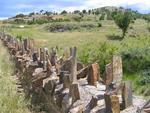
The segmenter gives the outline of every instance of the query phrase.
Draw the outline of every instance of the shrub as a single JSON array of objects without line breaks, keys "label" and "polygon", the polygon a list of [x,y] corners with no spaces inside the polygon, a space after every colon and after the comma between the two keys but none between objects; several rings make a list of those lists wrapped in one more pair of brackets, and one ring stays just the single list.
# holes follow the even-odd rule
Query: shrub
[{"label": "shrub", "polygon": [[150,33],[150,24],[149,22],[147,28]]},{"label": "shrub", "polygon": [[16,38],[20,40],[18,41],[22,41],[22,36],[21,35],[17,35]]},{"label": "shrub", "polygon": [[100,43],[98,47],[96,46],[95,48],[94,44],[89,45],[91,44],[89,44],[85,45],[81,54],[79,54],[79,57],[82,62],[86,64],[89,64],[94,62],[98,62],[100,66],[101,70],[101,73],[103,73],[105,69],[105,65],[111,62],[112,56],[115,55],[118,49],[116,46],[110,45],[109,44],[105,42],[106,43]]},{"label": "shrub", "polygon": [[98,23],[98,27],[102,27],[102,24],[100,23]]},{"label": "shrub", "polygon": [[105,18],[105,14],[101,14],[101,15],[99,19],[100,20],[104,20]]},{"label": "shrub", "polygon": [[72,31],[79,30],[77,31],[84,30],[90,30],[97,27],[95,24],[88,23],[80,24],[76,23],[78,24],[72,23],[53,23],[49,26],[45,28],[49,30],[47,31],[54,32],[59,32]]},{"label": "shrub", "polygon": [[132,39],[134,38],[129,38],[125,40],[121,43],[122,47],[120,48],[119,53],[122,55],[123,63],[124,70],[127,72],[139,72],[140,70],[144,70],[148,68],[150,68],[150,48],[149,46],[150,40],[147,36],[146,38],[140,38]]},{"label": "shrub", "polygon": [[140,85],[143,85],[141,86],[145,85],[150,84],[150,69],[146,69],[142,71],[139,76],[139,81],[138,81]]}]

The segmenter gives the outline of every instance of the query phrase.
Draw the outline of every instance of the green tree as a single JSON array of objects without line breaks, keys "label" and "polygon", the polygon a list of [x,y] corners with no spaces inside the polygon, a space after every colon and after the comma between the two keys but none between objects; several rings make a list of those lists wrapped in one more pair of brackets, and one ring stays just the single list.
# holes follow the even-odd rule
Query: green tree
[{"label": "green tree", "polygon": [[45,10],[40,10],[40,14],[42,15],[44,11]]},{"label": "green tree", "polygon": [[48,15],[46,16],[52,15],[52,12],[46,11],[45,11],[44,15]]},{"label": "green tree", "polygon": [[82,10],[83,15],[84,14],[87,14],[87,11],[86,10]]},{"label": "green tree", "polygon": [[29,12],[29,17],[32,17],[32,15],[35,15],[35,12],[31,12],[30,14]]},{"label": "green tree", "polygon": [[122,38],[124,38],[128,29],[128,28],[130,24],[133,20],[132,13],[128,11],[123,11],[125,12],[121,11],[116,11],[118,12],[113,13],[113,15],[114,13],[113,18],[116,24],[122,31]]},{"label": "green tree", "polygon": [[60,13],[63,14],[67,14],[67,11],[64,10]]},{"label": "green tree", "polygon": [[74,14],[79,14],[80,12],[80,10],[76,10],[75,9]]},{"label": "green tree", "polygon": [[92,11],[90,10],[88,10],[88,14],[90,15]]},{"label": "green tree", "polygon": [[16,15],[15,18],[21,18],[25,17],[25,15],[21,13],[21,14]]}]

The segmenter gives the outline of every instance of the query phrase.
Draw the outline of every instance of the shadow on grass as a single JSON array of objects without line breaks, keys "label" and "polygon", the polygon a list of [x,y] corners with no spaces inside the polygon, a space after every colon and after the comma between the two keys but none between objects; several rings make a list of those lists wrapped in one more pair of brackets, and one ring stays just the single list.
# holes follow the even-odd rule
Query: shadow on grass
[{"label": "shadow on grass", "polygon": [[117,35],[107,35],[107,37],[106,35],[107,39],[112,40],[120,40],[120,42],[123,38],[121,36]]}]

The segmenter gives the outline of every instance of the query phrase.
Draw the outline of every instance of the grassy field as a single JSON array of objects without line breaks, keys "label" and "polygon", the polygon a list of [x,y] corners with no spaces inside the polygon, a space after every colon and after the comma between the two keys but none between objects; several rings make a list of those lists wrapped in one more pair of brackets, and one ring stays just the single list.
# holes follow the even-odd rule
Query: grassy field
[{"label": "grassy field", "polygon": [[12,76],[14,73],[13,74],[14,70],[14,66],[12,62],[10,61],[10,57],[7,50],[3,47],[2,43],[0,41],[0,52],[1,50],[0,57],[0,113],[30,113],[29,109],[28,111],[26,100],[25,102],[24,97],[23,95],[19,95],[17,92],[16,83],[15,78],[14,80]]},{"label": "grassy field", "polygon": [[[122,40],[118,39],[121,35],[122,34],[121,30],[117,27],[113,21],[105,20],[99,22],[102,23],[102,27],[93,29],[92,31],[75,31],[56,33],[52,33],[44,28],[50,24],[36,25],[24,25],[25,27],[23,28],[19,28],[19,25],[6,25],[10,27],[4,31],[14,36],[20,35],[23,37],[29,37],[35,39],[35,42],[38,47],[47,47],[49,48],[58,46],[61,54],[65,47],[70,47],[77,46],[78,48],[78,57],[83,63],[88,64],[94,62],[98,60],[101,67],[102,73],[104,70],[104,66],[108,63],[109,63],[112,56],[112,55],[117,54],[121,55],[123,59],[124,73],[124,79],[133,81],[134,85],[135,92],[139,93],[144,94],[143,89],[147,88],[147,85],[141,85],[137,83],[139,77],[139,73],[145,69],[150,67],[149,65],[150,63],[150,33],[147,28],[148,26],[147,22],[143,20],[136,20],[134,24],[131,24],[127,34],[125,38]],[[79,22],[76,24],[86,23],[88,22]],[[92,23],[96,24],[96,21]],[[66,24],[70,24],[68,23],[66,22]]]}]

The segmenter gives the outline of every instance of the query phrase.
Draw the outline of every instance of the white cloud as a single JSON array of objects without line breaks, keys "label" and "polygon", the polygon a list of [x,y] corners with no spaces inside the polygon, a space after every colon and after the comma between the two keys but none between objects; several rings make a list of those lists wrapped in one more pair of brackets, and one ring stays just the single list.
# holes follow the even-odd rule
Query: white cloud
[{"label": "white cloud", "polygon": [[75,10],[80,10],[87,9],[87,7],[85,6],[76,6],[78,7],[74,6],[70,6],[72,7],[66,7],[62,9],[64,10],[71,11],[71,12]]},{"label": "white cloud", "polygon": [[139,4],[139,5],[144,7],[145,6],[150,6],[150,1],[148,0],[104,0],[106,1],[102,0],[86,0],[84,3],[84,5],[90,8],[91,7],[95,7],[110,6],[115,6],[126,5],[130,5]]},{"label": "white cloud", "polygon": [[4,20],[9,18],[8,17],[0,17],[0,20]]},{"label": "white cloud", "polygon": [[[82,1],[82,3],[84,5],[80,6],[66,7],[64,9],[68,11],[72,11],[78,9],[80,10],[85,9],[97,8],[107,6],[123,6],[125,7],[132,6],[134,5],[137,9],[138,7],[140,11],[149,11],[150,13],[150,0],[86,0]],[[64,0],[66,1],[68,0]]]}]

